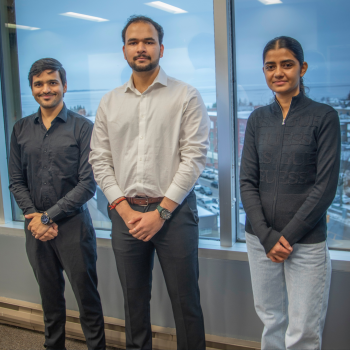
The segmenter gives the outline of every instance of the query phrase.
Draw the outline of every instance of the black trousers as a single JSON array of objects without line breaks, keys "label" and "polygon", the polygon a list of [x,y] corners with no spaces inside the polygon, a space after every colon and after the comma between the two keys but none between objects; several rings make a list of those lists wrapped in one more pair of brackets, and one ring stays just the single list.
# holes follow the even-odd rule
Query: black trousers
[{"label": "black trousers", "polygon": [[[116,210],[109,211],[112,222],[112,244],[116,260],[118,272],[124,294],[126,334],[126,349],[133,350],[152,350],[152,337],[150,317],[150,305],[154,256],[156,250],[159,259],[172,305],[177,334],[177,349],[182,350],[205,350],[205,337],[203,316],[200,301],[200,295],[198,283],[199,272],[198,265],[198,216],[195,193],[191,192],[181,205],[175,210],[171,219],[165,223],[161,230],[147,243],[134,238]],[[142,212],[156,210],[157,204],[152,204],[146,207],[132,205],[132,209]]]},{"label": "black trousers", "polygon": [[65,350],[65,334],[66,308],[64,295],[65,283],[63,272],[65,270],[75,295],[79,307],[81,324],[89,350],[105,350],[104,324],[102,308],[99,294],[97,290],[97,283],[96,262],[97,258],[96,247],[96,238],[89,211],[85,210],[72,217],[63,219],[58,222],[58,235],[55,239],[45,242],[35,239],[27,228],[30,220],[25,220],[26,244],[26,249],[28,257],[38,283],[42,300],[45,328],[45,345],[46,349]]}]

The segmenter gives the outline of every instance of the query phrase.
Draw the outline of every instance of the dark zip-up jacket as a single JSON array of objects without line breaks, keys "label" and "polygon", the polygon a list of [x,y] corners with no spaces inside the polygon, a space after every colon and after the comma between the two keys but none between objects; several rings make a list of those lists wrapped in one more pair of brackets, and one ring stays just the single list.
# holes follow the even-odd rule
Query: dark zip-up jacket
[{"label": "dark zip-up jacket", "polygon": [[338,114],[332,107],[313,101],[301,93],[292,99],[289,111],[284,122],[281,108],[277,100],[269,105],[256,109],[248,119],[241,162],[240,177],[241,198],[246,214],[246,232],[257,235],[267,254],[283,235],[291,245],[298,243],[312,244],[325,241],[327,234],[326,212],[334,198],[338,181],[340,161],[340,126]]}]

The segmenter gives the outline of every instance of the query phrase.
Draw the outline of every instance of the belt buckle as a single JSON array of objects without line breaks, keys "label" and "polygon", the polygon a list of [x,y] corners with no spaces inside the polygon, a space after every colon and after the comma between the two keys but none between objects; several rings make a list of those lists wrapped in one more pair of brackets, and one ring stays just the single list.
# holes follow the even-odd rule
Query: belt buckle
[{"label": "belt buckle", "polygon": [[139,205],[145,207],[149,205],[149,197],[145,197],[141,199],[146,199],[147,203],[143,205],[141,204]]}]

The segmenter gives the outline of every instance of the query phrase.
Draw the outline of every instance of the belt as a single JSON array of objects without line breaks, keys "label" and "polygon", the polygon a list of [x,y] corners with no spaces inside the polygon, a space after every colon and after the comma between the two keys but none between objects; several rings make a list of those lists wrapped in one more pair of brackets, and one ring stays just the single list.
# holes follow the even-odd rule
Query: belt
[{"label": "belt", "polygon": [[163,199],[165,197],[153,197],[155,198],[149,197],[125,197],[129,204],[132,204],[142,206],[148,206],[149,204],[160,203]]}]

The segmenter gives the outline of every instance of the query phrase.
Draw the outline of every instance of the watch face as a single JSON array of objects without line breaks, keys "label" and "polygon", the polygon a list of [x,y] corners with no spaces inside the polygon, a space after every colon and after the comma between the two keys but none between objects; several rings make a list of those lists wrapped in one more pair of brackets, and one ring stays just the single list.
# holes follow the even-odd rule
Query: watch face
[{"label": "watch face", "polygon": [[45,225],[47,225],[49,223],[50,219],[47,215],[43,214],[41,218],[41,222]]},{"label": "watch face", "polygon": [[162,219],[167,220],[171,218],[171,212],[167,211],[169,210],[163,209],[160,215]]}]

